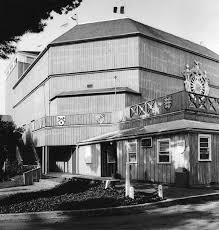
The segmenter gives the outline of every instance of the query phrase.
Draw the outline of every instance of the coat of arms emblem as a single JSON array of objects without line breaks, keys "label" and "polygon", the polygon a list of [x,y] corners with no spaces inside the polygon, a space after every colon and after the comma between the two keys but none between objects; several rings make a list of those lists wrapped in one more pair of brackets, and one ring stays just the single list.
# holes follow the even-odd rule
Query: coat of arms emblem
[{"label": "coat of arms emblem", "polygon": [[59,126],[63,126],[64,125],[66,120],[65,116],[57,116],[57,123]]},{"label": "coat of arms emblem", "polygon": [[103,114],[98,114],[96,117],[96,119],[97,123],[102,124],[103,123],[105,119],[105,115]]},{"label": "coat of arms emblem", "polygon": [[165,109],[170,109],[172,105],[172,97],[170,96],[168,96],[163,99],[163,104]]},{"label": "coat of arms emblem", "polygon": [[206,71],[202,71],[200,68],[200,63],[196,61],[195,60],[195,64],[193,68],[189,69],[189,65],[186,65],[186,69],[183,73],[185,80],[184,82],[186,91],[197,94],[209,96],[209,81],[206,74]]}]

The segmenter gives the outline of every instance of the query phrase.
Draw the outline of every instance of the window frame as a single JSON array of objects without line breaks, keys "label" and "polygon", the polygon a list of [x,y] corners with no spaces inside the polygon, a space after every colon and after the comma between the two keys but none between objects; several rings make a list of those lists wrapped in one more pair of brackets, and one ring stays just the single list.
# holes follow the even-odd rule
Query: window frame
[{"label": "window frame", "polygon": [[[138,153],[137,155],[138,148],[138,144],[137,139],[133,140],[128,140],[127,143],[127,152],[128,160],[129,164],[137,164],[138,162]],[[132,151],[130,152],[129,151],[129,146],[130,142],[131,144],[135,144],[135,150],[137,151],[133,152]],[[131,162],[130,161],[130,153],[133,154],[134,152],[136,156],[136,160]]]},{"label": "window frame", "polygon": [[[211,146],[212,144],[211,139],[211,135],[209,134],[199,134],[198,137],[198,161],[203,162],[207,162],[212,161],[212,150]],[[203,138],[208,138],[208,142],[209,154],[209,158],[207,159],[201,159],[200,156],[201,155],[200,150],[201,146],[200,145],[200,139]]]},{"label": "window frame", "polygon": [[[161,138],[163,139],[158,139],[157,142],[157,164],[171,164],[171,153],[170,146],[171,142],[170,138]],[[168,141],[169,143],[169,155],[168,153],[169,157],[169,161],[167,162],[160,162],[159,158],[160,154],[160,142],[162,142],[163,141]],[[167,155],[166,153],[165,155]]]}]

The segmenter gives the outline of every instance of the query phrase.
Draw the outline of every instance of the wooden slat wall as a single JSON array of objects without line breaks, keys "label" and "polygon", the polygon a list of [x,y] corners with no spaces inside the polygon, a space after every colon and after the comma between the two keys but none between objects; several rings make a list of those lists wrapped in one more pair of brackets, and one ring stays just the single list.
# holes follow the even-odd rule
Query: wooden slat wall
[{"label": "wooden slat wall", "polygon": [[111,40],[97,41],[88,42],[79,44],[75,44],[67,45],[63,46],[51,47],[50,58],[50,64],[51,68],[50,70],[50,74],[67,73],[87,71],[105,69],[118,68],[130,66],[136,66],[138,63],[138,37],[133,37],[131,38],[124,38]]},{"label": "wooden slat wall", "polygon": [[128,87],[138,92],[139,90],[139,71],[137,70],[126,70],[124,71],[101,72],[90,74],[86,74],[86,73],[79,75],[64,75],[57,77],[53,77],[49,79],[50,83],[50,98],[54,97],[62,92],[74,91],[83,90],[88,90],[87,86],[88,84],[93,85],[93,89],[107,88],[111,88],[115,87],[115,81],[114,77],[117,76],[116,82],[116,86],[119,87]]},{"label": "wooden slat wall", "polygon": [[[141,148],[141,139],[138,139],[138,147],[137,160],[137,164],[131,164],[131,171],[132,179],[143,180],[166,183],[175,183],[175,173],[177,168],[183,167],[189,169],[189,157],[188,140],[187,135],[181,134],[177,135],[153,137],[153,143],[152,148]],[[164,138],[171,138],[171,154],[172,164],[157,164],[157,140]],[[126,153],[127,155],[126,148],[126,141],[119,141],[117,145],[118,169],[118,173],[125,179],[125,171]],[[184,151],[178,147],[177,143],[182,142],[180,141],[185,141],[185,147]]]},{"label": "wooden slat wall", "polygon": [[15,97],[15,104],[19,102],[22,99],[36,87],[44,80],[48,77],[48,67],[49,69],[48,62],[48,52],[50,51],[47,51],[41,58],[36,65],[34,65],[32,69],[28,72],[24,79],[18,84],[14,91]]},{"label": "wooden slat wall", "polygon": [[[210,80],[210,84],[217,86],[219,86],[219,77],[218,79],[219,71],[219,63],[209,60],[187,52],[157,42],[144,38],[139,38],[140,40],[139,45],[140,43],[140,66],[151,69],[174,75],[183,77],[182,73],[185,69],[185,65],[189,63],[189,66],[193,66],[195,60],[201,62],[201,69],[207,71],[207,75]],[[211,97],[216,95],[212,95],[214,94],[210,92]],[[219,93],[216,94],[219,95]]]},{"label": "wooden slat wall", "polygon": [[[65,122],[65,126],[74,125],[83,125],[98,124],[97,120],[97,116],[101,113],[90,113],[88,114],[79,114],[69,115],[65,116],[66,121]],[[51,117],[46,117],[46,121],[45,125],[48,127],[49,126],[57,126],[57,116],[49,116]],[[110,124],[112,121],[112,113],[102,113],[100,114],[104,114],[104,119],[103,124]]]},{"label": "wooden slat wall", "polygon": [[33,140],[36,147],[38,147],[45,146],[46,144],[46,130],[44,129],[39,129],[41,130],[34,131],[33,134]]},{"label": "wooden slat wall", "polygon": [[44,88],[43,86],[39,88],[32,94],[27,98],[20,104],[14,108],[14,114],[15,112],[14,119],[16,125],[21,126],[25,124],[29,124],[32,120],[36,120],[41,118],[45,116],[45,112],[44,95]]},{"label": "wooden slat wall", "polygon": [[114,94],[110,94],[106,95],[85,96],[79,97],[72,97],[58,98],[54,100],[57,100],[57,114],[64,114],[68,115],[73,114],[94,113],[110,112],[113,110],[120,110],[125,108],[125,94],[118,94],[117,93],[116,98]]},{"label": "wooden slat wall", "polygon": [[192,133],[194,134],[189,134],[190,146],[191,151],[190,156],[191,163],[190,178],[190,183],[193,184],[209,184],[210,182],[214,182],[218,183],[219,181],[219,153],[218,155],[219,147],[219,135],[215,134],[211,134],[211,139],[212,143],[211,148],[212,146],[212,161],[206,162],[199,162],[198,159],[198,133]]},{"label": "wooden slat wall", "polygon": [[71,126],[65,127],[47,128],[46,131],[46,145],[75,145],[80,141],[93,137],[107,133],[116,130],[116,127],[111,125],[91,125],[89,126]]},{"label": "wooden slat wall", "polygon": [[[95,145],[85,146],[81,146],[79,149],[77,156],[78,166],[78,170],[76,173],[85,175],[100,176],[101,176],[101,151],[100,144],[93,144]],[[86,163],[86,159],[87,155],[91,155],[91,163]]]},{"label": "wooden slat wall", "polygon": [[178,79],[171,77],[166,76],[164,75],[160,75],[158,74],[145,71],[140,71],[140,76],[139,80],[140,92],[142,95],[142,101],[146,100],[151,100],[169,94],[184,90],[184,84],[183,80]]}]

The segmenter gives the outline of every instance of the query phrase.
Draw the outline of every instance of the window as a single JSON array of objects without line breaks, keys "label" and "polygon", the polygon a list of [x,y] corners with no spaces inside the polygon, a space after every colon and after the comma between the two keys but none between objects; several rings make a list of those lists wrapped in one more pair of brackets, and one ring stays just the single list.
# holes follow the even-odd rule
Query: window
[{"label": "window", "polygon": [[134,141],[132,140],[130,141],[128,141],[127,146],[128,155],[129,159],[129,163],[137,163],[137,142],[135,139]]},{"label": "window", "polygon": [[141,146],[144,147],[152,147],[152,138],[143,138],[141,141]]},{"label": "window", "polygon": [[168,138],[166,139],[158,139],[157,142],[157,162],[160,163],[169,163],[171,162],[170,155],[170,139]]},{"label": "window", "polygon": [[87,84],[87,88],[93,88],[93,84]]},{"label": "window", "polygon": [[211,135],[207,135],[201,134],[198,136],[198,160],[201,161],[211,161]]},{"label": "window", "polygon": [[107,163],[116,163],[116,151],[115,146],[113,142],[109,142],[107,146],[107,150],[106,148],[107,154]]}]

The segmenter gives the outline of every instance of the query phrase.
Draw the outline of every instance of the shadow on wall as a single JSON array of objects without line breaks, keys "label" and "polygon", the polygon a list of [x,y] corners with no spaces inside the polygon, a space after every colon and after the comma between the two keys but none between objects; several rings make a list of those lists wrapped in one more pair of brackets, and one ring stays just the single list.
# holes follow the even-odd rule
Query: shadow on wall
[{"label": "shadow on wall", "polygon": [[27,131],[27,132],[23,134],[23,140],[21,137],[18,141],[18,148],[20,152],[21,156],[23,160],[23,164],[32,165],[38,164],[39,162],[39,158],[35,148],[35,145],[33,139],[32,134],[30,130]]}]

